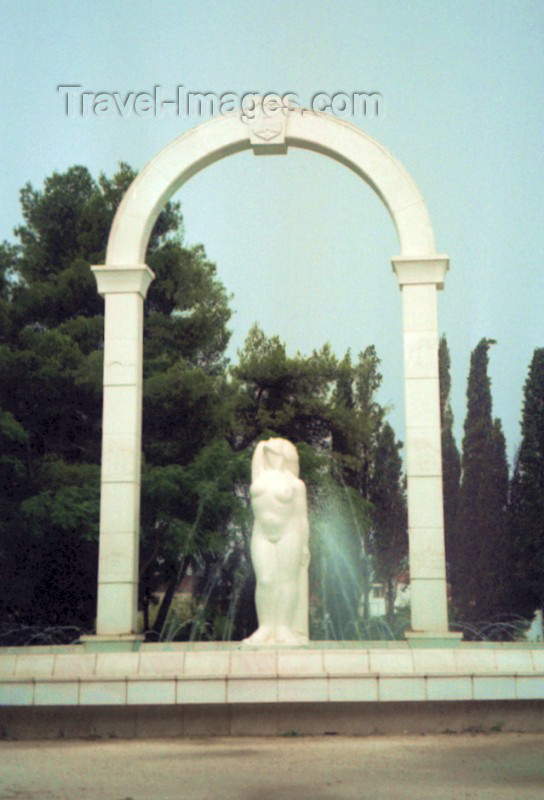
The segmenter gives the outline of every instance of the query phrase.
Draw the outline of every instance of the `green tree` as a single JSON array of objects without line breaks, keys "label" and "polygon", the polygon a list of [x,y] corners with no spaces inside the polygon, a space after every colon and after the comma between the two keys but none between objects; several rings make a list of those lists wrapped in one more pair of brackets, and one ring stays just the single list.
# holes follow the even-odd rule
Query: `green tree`
[{"label": "green tree", "polygon": [[368,622],[370,617],[370,594],[373,577],[369,516],[371,496],[371,485],[373,480],[380,434],[386,411],[376,400],[376,395],[382,381],[382,376],[379,370],[380,360],[372,344],[359,353],[356,364],[352,364],[349,351],[339,365],[331,415],[332,445],[336,479],[346,488],[353,489],[351,505],[355,503],[357,510],[351,514],[352,519],[360,520],[356,526],[359,542],[359,553],[356,560],[361,577],[360,584],[363,595],[362,606],[364,622]]},{"label": "green tree", "polygon": [[440,395],[441,431],[443,488],[444,518],[444,524],[446,551],[446,559],[451,572],[455,568],[456,558],[455,524],[458,508],[461,473],[461,462],[453,431],[454,419],[450,399],[451,390],[450,359],[449,348],[444,334],[439,341],[439,373]]},{"label": "green tree", "polygon": [[394,613],[394,606],[399,577],[405,568],[408,550],[407,511],[401,458],[399,452],[403,444],[396,440],[394,432],[389,423],[385,422],[379,431],[372,477],[370,483],[370,500],[372,504],[370,536],[370,549],[373,560],[375,578],[385,585],[386,620],[392,625]]},{"label": "green tree", "polygon": [[5,559],[8,551],[7,542],[9,531],[14,529],[20,525],[20,502],[25,496],[24,488],[26,476],[26,456],[28,440],[28,435],[24,428],[15,418],[11,412],[0,411],[0,561]]},{"label": "green tree", "polygon": [[512,479],[509,517],[510,549],[512,573],[511,609],[530,619],[536,609],[544,607],[544,348],[538,348],[534,352],[524,389],[524,400],[521,424],[522,438]]},{"label": "green tree", "polygon": [[267,338],[258,325],[254,324],[249,332],[243,348],[238,354],[238,363],[231,371],[237,387],[236,408],[237,425],[233,431],[232,442],[237,450],[257,441],[264,431],[271,431],[296,443],[301,441],[323,447],[330,432],[328,421],[330,414],[330,397],[337,374],[337,362],[328,345],[306,357],[298,353],[292,357],[287,356],[285,346],[277,336]]},{"label": "green tree", "polygon": [[358,362],[355,368],[355,391],[356,403],[361,423],[361,443],[360,447],[361,473],[360,491],[365,499],[369,500],[372,469],[378,444],[378,437],[388,409],[377,402],[376,396],[383,379],[379,369],[381,363],[374,345],[370,345],[359,354]]},{"label": "green tree", "polygon": [[472,353],[467,391],[467,413],[464,430],[462,462],[462,478],[456,527],[456,558],[454,568],[454,601],[461,620],[472,622],[489,619],[505,611],[506,553],[506,518],[508,475],[504,438],[499,421],[492,418],[491,384],[488,374],[489,348],[496,342],[483,338]]},{"label": "green tree", "polygon": [[356,363],[352,364],[349,350],[338,366],[330,416],[330,424],[332,435],[332,448],[337,460],[341,474],[341,480],[358,491],[365,500],[369,500],[369,486],[377,445],[377,439],[386,411],[376,400],[376,394],[382,382],[382,376],[379,370],[380,361],[374,346],[370,346],[360,353]]},{"label": "green tree", "polygon": [[[6,446],[0,469],[6,489],[0,533],[2,600],[0,610],[3,619],[73,622],[90,628],[95,612],[103,341],[103,305],[89,265],[103,262],[107,239],[115,211],[135,173],[123,163],[112,179],[102,175],[95,181],[86,168],[76,166],[47,178],[41,191],[27,184],[21,192],[23,224],[16,229],[18,244],[4,243],[0,249],[0,433]],[[156,275],[145,304],[144,445],[142,544],[143,583],[151,593],[178,564],[188,531],[197,529],[197,547],[212,547],[213,531],[201,509],[202,501],[191,471],[201,452],[224,434],[228,393],[224,376],[224,351],[228,341],[228,297],[202,247],[184,247],[180,205],[168,203],[158,218],[150,238],[147,260]]]}]

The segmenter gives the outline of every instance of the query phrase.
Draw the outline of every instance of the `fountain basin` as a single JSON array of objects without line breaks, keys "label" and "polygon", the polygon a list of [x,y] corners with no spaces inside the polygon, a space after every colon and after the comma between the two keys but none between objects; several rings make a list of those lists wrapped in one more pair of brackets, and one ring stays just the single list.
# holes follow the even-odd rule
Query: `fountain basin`
[{"label": "fountain basin", "polygon": [[0,699],[3,735],[25,738],[107,735],[120,736],[218,734],[344,733],[401,732],[408,730],[422,733],[440,730],[488,729],[544,730],[544,645],[540,643],[462,643],[453,648],[413,649],[405,642],[312,642],[305,648],[242,648],[239,642],[221,643],[173,643],[143,644],[133,652],[88,652],[83,645],[9,648],[0,648]]}]

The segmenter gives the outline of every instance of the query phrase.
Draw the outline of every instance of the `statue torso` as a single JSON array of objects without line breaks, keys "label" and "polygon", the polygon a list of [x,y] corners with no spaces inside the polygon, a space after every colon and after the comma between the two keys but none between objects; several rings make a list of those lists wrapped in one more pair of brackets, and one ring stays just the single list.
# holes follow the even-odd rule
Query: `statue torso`
[{"label": "statue torso", "polygon": [[255,517],[255,523],[261,530],[263,534],[269,541],[276,542],[287,532],[288,524],[294,513],[294,504],[298,481],[291,473],[285,470],[269,469],[263,472],[250,488],[251,502]]}]

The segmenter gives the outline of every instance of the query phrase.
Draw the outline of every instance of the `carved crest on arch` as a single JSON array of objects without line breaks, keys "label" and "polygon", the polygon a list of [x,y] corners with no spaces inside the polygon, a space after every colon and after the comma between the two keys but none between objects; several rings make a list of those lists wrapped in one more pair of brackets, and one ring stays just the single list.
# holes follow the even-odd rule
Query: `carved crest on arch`
[{"label": "carved crest on arch", "polygon": [[247,120],[249,130],[250,142],[255,154],[287,154],[286,134],[288,110],[273,102],[267,101],[263,102],[261,98],[257,98],[252,119]]}]

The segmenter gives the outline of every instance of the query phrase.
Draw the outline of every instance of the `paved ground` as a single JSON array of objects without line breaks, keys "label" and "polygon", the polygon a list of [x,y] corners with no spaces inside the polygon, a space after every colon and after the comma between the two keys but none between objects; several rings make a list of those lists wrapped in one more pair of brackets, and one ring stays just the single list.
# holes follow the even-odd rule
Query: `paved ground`
[{"label": "paved ground", "polygon": [[544,796],[544,734],[501,734],[493,735],[468,735],[358,738],[330,737],[196,739],[192,740],[0,742],[0,800],[198,800],[460,800],[541,800]]}]

